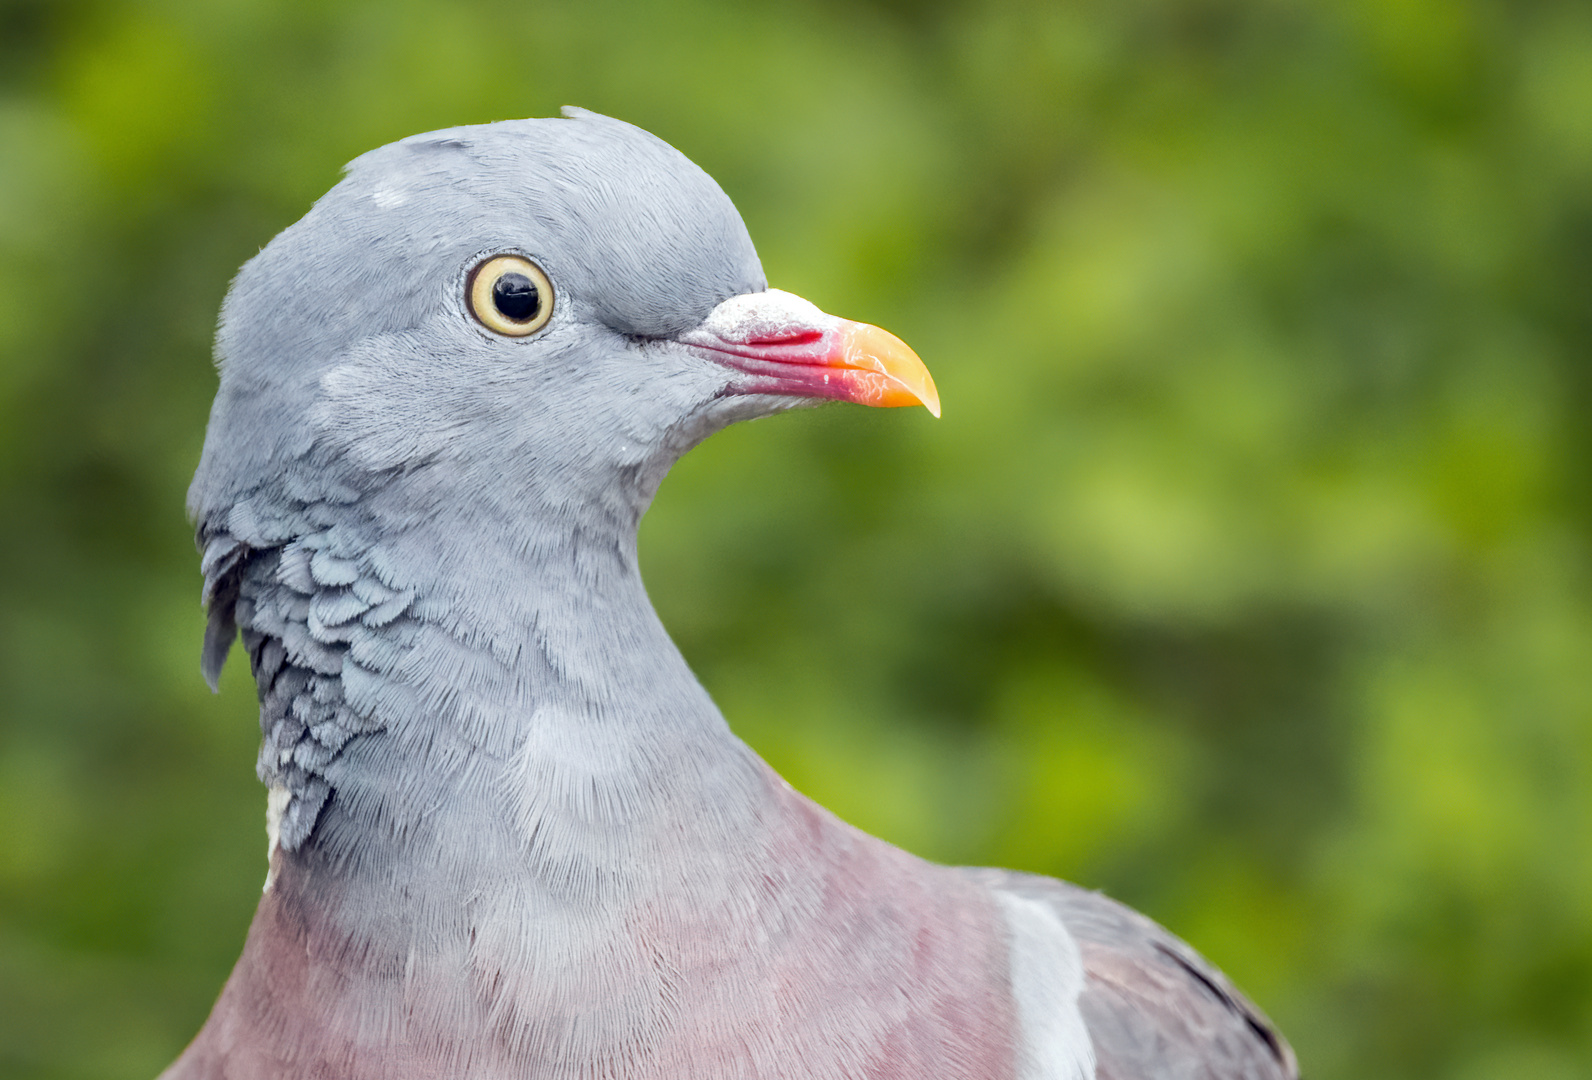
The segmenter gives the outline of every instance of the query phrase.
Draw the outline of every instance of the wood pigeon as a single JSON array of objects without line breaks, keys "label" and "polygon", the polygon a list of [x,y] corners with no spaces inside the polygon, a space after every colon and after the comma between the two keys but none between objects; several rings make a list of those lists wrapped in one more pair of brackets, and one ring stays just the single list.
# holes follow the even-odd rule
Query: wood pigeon
[{"label": "wood pigeon", "polygon": [[217,343],[219,386],[189,504],[196,521],[209,617],[202,666],[212,685],[239,634],[257,682],[263,739],[257,770],[268,787],[269,875],[241,957],[202,1031],[164,1076],[173,1080],[416,1080],[526,1078],[689,1080],[1294,1078],[1289,1046],[1216,969],[1154,923],[1095,893],[1040,876],[933,865],[851,827],[791,788],[732,733],[653,612],[637,569],[637,524],[673,461],[728,423],[826,399],[939,409],[925,366],[900,339],[769,287],[741,217],[715,182],[668,144],[629,124],[573,108],[564,116],[449,129],[405,139],[357,158],[342,181],[241,269],[224,304]]}]

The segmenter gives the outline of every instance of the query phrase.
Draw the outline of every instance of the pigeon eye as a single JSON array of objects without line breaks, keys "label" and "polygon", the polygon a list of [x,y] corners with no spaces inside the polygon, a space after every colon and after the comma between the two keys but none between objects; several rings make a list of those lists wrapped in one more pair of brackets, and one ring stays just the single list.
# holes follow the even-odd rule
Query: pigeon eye
[{"label": "pigeon eye", "polygon": [[467,284],[467,296],[470,309],[475,318],[488,329],[505,336],[525,337],[542,328],[550,318],[553,306],[553,289],[545,273],[528,259],[514,255],[500,255],[485,260],[472,271]]}]

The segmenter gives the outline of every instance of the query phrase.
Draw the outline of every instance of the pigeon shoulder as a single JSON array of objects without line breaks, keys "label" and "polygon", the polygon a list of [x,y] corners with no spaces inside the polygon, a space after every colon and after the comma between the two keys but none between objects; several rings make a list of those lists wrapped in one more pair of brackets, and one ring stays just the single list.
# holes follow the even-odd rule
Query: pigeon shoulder
[{"label": "pigeon shoulder", "polygon": [[[1097,1080],[1299,1080],[1295,1054],[1267,1017],[1196,951],[1150,919],[1101,894],[1057,879],[997,869],[969,868],[965,871],[1000,897],[1040,907],[1060,923],[1075,944],[1085,979],[1078,1003],[1093,1048]],[[1014,952],[1025,943],[1014,927]],[[1014,974],[1021,971],[1021,959],[1014,959]]]}]

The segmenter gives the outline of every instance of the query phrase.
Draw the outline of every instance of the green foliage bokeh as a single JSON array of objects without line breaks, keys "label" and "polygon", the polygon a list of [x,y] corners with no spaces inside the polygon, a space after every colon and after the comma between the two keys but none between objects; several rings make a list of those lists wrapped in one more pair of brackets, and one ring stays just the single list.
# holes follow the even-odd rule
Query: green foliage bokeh
[{"label": "green foliage bokeh", "polygon": [[1313,1078],[1553,1079],[1592,1075],[1592,100],[1592,6],[1567,0],[1197,0],[584,3],[0,0],[0,1076],[152,1077],[196,1030],[240,947],[264,869],[253,691],[236,663],[214,699],[199,680],[198,564],[182,507],[215,381],[208,357],[214,315],[231,273],[368,148],[417,131],[583,105],[636,122],[672,142],[716,176],[743,211],[773,283],[907,338],[938,378],[946,417],[834,407],[731,429],[681,462],[643,526],[643,569],[664,619],[735,727],[795,784],[857,824],[934,859],[1019,866],[1102,887],[1167,923],[1228,970],[1284,1026]]}]

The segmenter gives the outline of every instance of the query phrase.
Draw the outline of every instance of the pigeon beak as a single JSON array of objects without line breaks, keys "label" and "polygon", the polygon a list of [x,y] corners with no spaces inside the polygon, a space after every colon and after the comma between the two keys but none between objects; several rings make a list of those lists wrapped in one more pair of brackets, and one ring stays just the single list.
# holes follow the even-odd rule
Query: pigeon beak
[{"label": "pigeon beak", "polygon": [[679,341],[702,350],[712,359],[742,374],[728,389],[732,394],[764,394],[848,401],[878,407],[923,405],[937,418],[941,411],[935,384],[919,357],[904,342],[878,327],[831,316],[804,299],[774,288],[762,292],[736,296],[718,305],[698,327],[680,336]]}]

